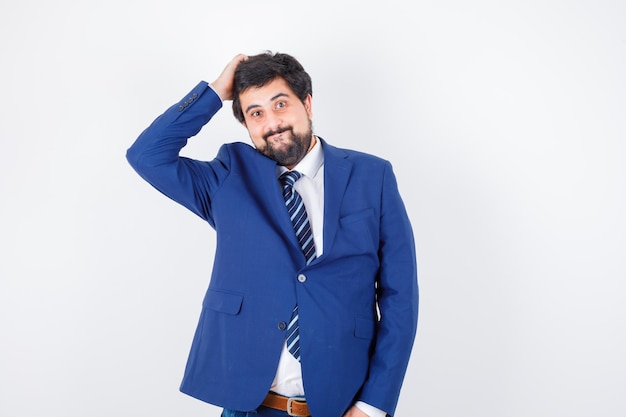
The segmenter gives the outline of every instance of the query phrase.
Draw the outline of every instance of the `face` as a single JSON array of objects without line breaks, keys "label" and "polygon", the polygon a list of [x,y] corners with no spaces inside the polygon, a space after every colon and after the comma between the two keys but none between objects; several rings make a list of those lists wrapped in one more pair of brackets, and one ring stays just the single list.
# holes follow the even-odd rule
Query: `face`
[{"label": "face", "polygon": [[277,78],[263,87],[246,89],[240,96],[241,107],[244,114],[244,123],[257,150],[278,163],[291,169],[303,158],[313,145],[312,136],[312,126],[311,95],[307,96],[304,102],[299,99],[282,78]]}]

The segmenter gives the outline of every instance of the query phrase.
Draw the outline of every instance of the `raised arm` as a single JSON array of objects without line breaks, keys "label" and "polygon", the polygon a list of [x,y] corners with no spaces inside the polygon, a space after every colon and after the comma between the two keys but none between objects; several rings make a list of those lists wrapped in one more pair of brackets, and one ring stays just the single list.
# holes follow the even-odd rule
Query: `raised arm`
[{"label": "raised arm", "polygon": [[239,63],[248,57],[240,53],[229,62],[215,81],[210,85],[203,81],[196,85],[191,91],[152,122],[150,126],[143,131],[126,153],[127,160],[140,176],[165,195],[178,202],[212,224],[211,201],[211,194],[228,175],[229,163],[228,153],[222,148],[215,160],[209,162],[199,161],[180,156],[180,151],[187,143],[188,139],[196,135],[201,129],[217,112],[222,106],[222,101],[232,99],[232,88],[235,69]]}]

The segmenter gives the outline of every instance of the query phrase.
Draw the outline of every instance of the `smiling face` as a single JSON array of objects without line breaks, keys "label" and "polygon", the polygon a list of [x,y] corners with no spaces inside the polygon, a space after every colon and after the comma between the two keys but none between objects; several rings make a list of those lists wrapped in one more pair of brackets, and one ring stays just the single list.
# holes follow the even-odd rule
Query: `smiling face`
[{"label": "smiling face", "polygon": [[251,87],[242,92],[239,97],[244,117],[243,125],[247,128],[251,139],[257,150],[278,163],[290,169],[299,163],[313,145],[311,95],[307,96],[302,102],[282,78],[276,78],[262,87]]}]

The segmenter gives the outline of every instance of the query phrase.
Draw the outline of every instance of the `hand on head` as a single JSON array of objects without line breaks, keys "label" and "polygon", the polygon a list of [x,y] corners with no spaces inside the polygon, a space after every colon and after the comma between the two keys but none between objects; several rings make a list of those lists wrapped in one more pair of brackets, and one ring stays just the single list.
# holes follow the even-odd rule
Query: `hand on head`
[{"label": "hand on head", "polygon": [[244,54],[238,54],[228,63],[222,72],[215,81],[210,84],[223,101],[229,100],[233,100],[233,88],[234,74],[237,67],[240,63],[248,58],[248,56]]}]

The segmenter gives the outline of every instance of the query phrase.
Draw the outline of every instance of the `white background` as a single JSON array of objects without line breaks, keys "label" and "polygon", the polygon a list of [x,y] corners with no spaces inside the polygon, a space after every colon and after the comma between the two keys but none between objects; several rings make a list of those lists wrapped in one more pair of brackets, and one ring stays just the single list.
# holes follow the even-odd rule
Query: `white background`
[{"label": "white background", "polygon": [[[185,95],[199,80],[212,81],[235,54],[273,50],[296,55],[314,79],[314,131],[336,146],[360,149],[391,160],[415,230],[419,263],[421,299],[418,335],[396,416],[435,416],[619,416],[626,411],[626,263],[626,4],[622,1],[340,1],[117,1],[1,1],[0,19],[0,415],[10,417],[51,416],[219,416],[219,409],[177,392],[212,263],[215,233],[201,220],[155,191],[135,174],[125,160],[125,150],[155,117]],[[249,141],[245,130],[233,119],[229,103],[183,152],[199,159],[211,159],[222,142]]]}]

